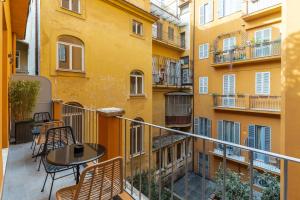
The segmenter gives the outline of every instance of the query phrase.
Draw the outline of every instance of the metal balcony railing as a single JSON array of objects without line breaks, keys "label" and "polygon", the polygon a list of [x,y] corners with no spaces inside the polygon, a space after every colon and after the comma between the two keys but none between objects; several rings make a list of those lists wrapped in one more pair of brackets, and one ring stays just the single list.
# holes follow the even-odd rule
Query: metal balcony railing
[{"label": "metal balcony railing", "polygon": [[224,108],[239,109],[257,111],[261,111],[280,112],[281,110],[281,98],[280,96],[258,95],[249,95],[251,96],[245,95],[218,95],[214,94],[213,97],[214,108]]},{"label": "metal balcony railing", "polygon": [[177,35],[174,30],[173,34],[166,32],[159,31],[154,27],[152,27],[152,35],[153,39],[157,40],[169,45],[174,46],[181,49],[185,49],[186,47],[186,45],[185,38],[181,38],[180,35]]},{"label": "metal balcony railing", "polygon": [[[245,166],[245,170],[250,171],[240,175],[240,184],[245,184],[247,188],[249,199],[260,199],[262,192],[270,186],[267,184],[256,188],[262,177],[261,173],[269,174],[271,176],[281,176],[285,177],[281,179],[276,179],[283,188],[283,190],[274,191],[279,193],[283,191],[282,198],[286,200],[287,198],[288,179],[289,175],[288,168],[288,164],[299,165],[300,159],[249,147],[212,138],[163,127],[149,123],[122,117],[116,117],[120,119],[121,129],[121,133],[124,138],[124,172],[123,172],[126,182],[124,189],[135,199],[162,199],[166,200],[173,199],[211,199],[227,199],[228,188],[230,188],[228,179],[235,173],[230,167],[234,161]],[[211,171],[208,167],[215,163],[205,159],[200,161],[196,159],[197,165],[196,170],[192,161],[196,152],[192,151],[192,140],[201,146],[198,150],[205,155],[217,156],[221,166],[219,168],[217,176],[215,173],[208,175]],[[133,124],[141,127],[143,136],[139,137],[139,143],[144,147],[134,155],[131,155],[132,141],[136,141],[136,137],[131,137]],[[174,146],[180,142],[185,144],[181,147]],[[151,139],[156,135],[155,145]],[[168,137],[161,137],[167,133]],[[226,165],[229,160],[231,165]],[[209,179],[205,178],[209,175]],[[212,168],[217,169],[217,167]]]},{"label": "metal balcony railing", "polygon": [[281,55],[281,40],[278,40],[274,41],[270,41],[272,42],[267,41],[263,42],[256,42],[256,43],[241,47],[236,47],[230,50],[224,51],[218,51],[213,53],[213,64],[230,63],[238,62],[241,61],[252,60],[262,58],[266,58],[270,57],[279,56]]},{"label": "metal balcony railing", "polygon": [[74,132],[75,138],[77,142],[84,143],[98,143],[98,116],[96,112],[96,110],[84,108],[72,105],[64,104],[63,103],[62,114],[62,118],[63,120],[65,125],[71,126]]},{"label": "metal balcony railing", "polygon": [[282,3],[282,0],[248,0],[247,3],[247,14],[251,14],[261,10],[263,10],[270,7],[277,5]]}]

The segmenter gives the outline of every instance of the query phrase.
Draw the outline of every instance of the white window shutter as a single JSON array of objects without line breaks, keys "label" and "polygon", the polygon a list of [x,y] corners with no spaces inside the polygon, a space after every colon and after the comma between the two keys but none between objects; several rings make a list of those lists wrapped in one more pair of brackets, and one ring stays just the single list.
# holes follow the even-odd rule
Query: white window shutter
[{"label": "white window shutter", "polygon": [[229,89],[228,84],[229,84],[228,81],[228,75],[224,75],[223,78],[223,94],[225,95],[229,94],[228,87]]},{"label": "white window shutter", "polygon": [[207,58],[209,57],[209,46],[207,42],[204,46],[204,57]]},{"label": "white window shutter", "polygon": [[266,72],[264,73],[263,74],[263,86],[262,91],[263,89],[263,94],[268,95],[270,94],[270,72]]},{"label": "white window shutter", "polygon": [[204,46],[203,45],[199,45],[199,59],[203,59],[204,57]]},{"label": "white window shutter", "polygon": [[227,76],[229,77],[228,85],[229,89],[228,90],[229,94],[235,94],[235,77],[236,76],[232,75]]},{"label": "white window shutter", "polygon": [[262,77],[262,73],[261,72],[257,72],[256,75],[256,94],[262,94],[263,93],[262,88],[263,82]]},{"label": "white window shutter", "polygon": [[218,0],[218,16],[219,18],[224,17],[224,7],[225,3],[224,5],[224,0]]},{"label": "white window shutter", "polygon": [[200,8],[200,25],[204,25],[205,23],[205,12],[204,5],[201,5]]},{"label": "white window shutter", "polygon": [[204,77],[204,93],[208,93],[208,77]]}]

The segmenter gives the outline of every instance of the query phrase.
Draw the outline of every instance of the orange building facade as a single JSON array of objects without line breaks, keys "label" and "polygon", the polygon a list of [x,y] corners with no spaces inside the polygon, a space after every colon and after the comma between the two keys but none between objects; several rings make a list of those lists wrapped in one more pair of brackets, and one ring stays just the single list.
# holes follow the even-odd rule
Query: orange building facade
[{"label": "orange building facade", "polygon": [[[282,144],[280,139],[281,115],[281,43],[282,21],[281,13],[282,9],[281,1],[235,1],[219,0],[199,0],[195,2],[194,25],[194,81],[195,85],[194,100],[194,133],[271,152],[280,153]],[[194,152],[194,170],[201,175],[201,166],[206,158],[206,177],[213,178],[223,159],[223,149],[220,145],[214,144],[206,145],[205,154],[203,150],[202,142],[196,141]],[[249,157],[248,153],[228,146],[226,152],[228,162],[227,166],[235,171],[248,174]],[[258,173],[267,172],[280,176],[280,163],[277,159],[258,154],[254,154],[254,166]],[[259,180],[255,178],[254,184],[260,187]]]}]

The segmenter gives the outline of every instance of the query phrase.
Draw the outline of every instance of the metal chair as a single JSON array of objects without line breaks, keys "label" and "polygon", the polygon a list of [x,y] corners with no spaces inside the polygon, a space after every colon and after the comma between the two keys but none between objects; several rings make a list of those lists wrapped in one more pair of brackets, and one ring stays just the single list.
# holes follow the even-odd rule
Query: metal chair
[{"label": "metal chair", "polygon": [[40,127],[43,123],[52,121],[51,116],[49,112],[37,112],[39,113],[34,113],[33,118],[34,122],[34,126],[32,130],[32,143],[30,148],[33,149],[32,155],[34,155],[35,150],[36,146],[35,140],[40,134]]},{"label": "metal chair", "polygon": [[[48,163],[46,158],[49,152],[56,149],[62,148],[68,145],[75,144],[76,142],[74,137],[72,128],[69,126],[65,126],[61,127],[57,127],[53,128],[47,130],[46,138],[45,142],[43,146],[43,150],[40,155],[42,160],[43,165],[47,174],[41,191],[42,192],[44,191],[45,185],[49,174],[51,175],[52,181],[50,190],[49,199],[50,200],[54,181],[55,180],[59,179],[72,174],[76,177],[75,173],[74,166],[67,167],[65,166],[58,166],[52,165]],[[57,178],[55,177],[56,173],[66,171],[72,169],[73,169],[73,173],[68,174]]]},{"label": "metal chair", "polygon": [[78,185],[71,186],[69,187],[63,188],[57,191],[56,195],[56,199],[59,200],[107,200],[112,199],[117,196],[123,192],[123,179],[122,166],[123,164],[121,156],[104,162],[102,162],[89,167],[85,168],[80,177],[80,181],[79,181]]}]

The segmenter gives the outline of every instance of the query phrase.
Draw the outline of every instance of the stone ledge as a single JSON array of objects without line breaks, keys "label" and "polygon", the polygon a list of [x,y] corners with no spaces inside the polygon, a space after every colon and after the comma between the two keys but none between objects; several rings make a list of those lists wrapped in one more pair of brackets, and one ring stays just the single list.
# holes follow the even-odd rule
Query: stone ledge
[{"label": "stone ledge", "polygon": [[109,107],[111,108],[103,108],[97,109],[97,113],[101,114],[99,115],[101,116],[110,117],[123,116],[125,114],[125,110],[121,108]]}]

